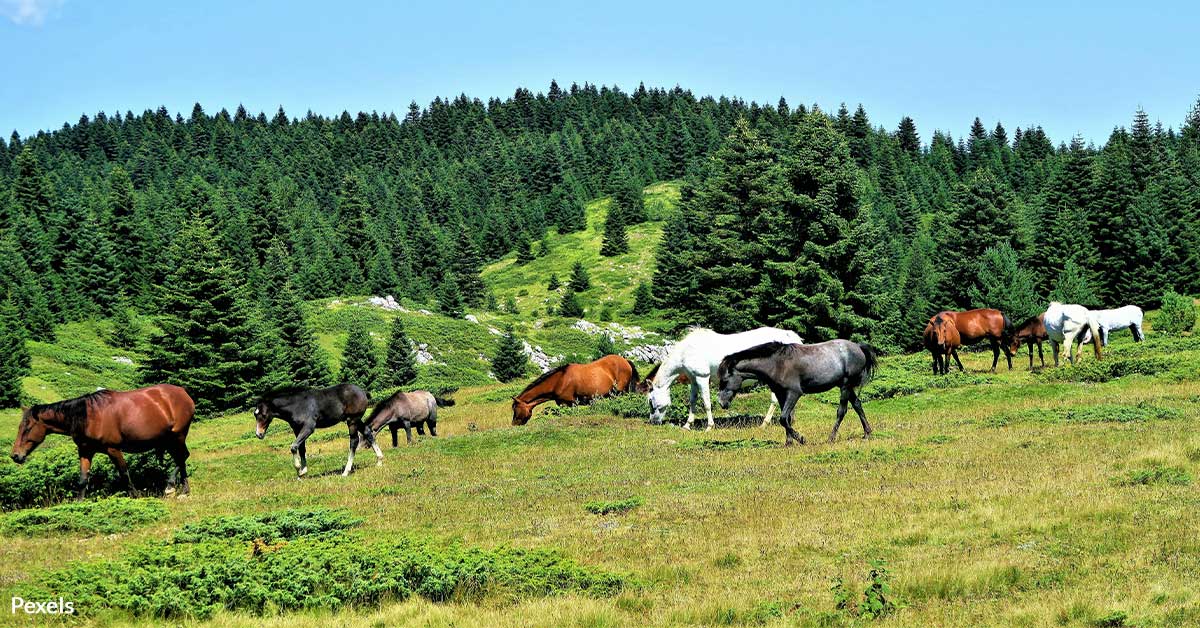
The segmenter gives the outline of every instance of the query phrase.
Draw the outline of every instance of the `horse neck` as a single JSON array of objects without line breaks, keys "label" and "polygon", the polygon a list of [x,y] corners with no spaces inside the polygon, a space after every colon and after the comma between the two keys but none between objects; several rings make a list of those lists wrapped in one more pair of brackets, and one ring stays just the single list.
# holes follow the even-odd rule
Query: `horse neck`
[{"label": "horse neck", "polygon": [[554,398],[554,391],[557,385],[559,379],[563,378],[563,372],[560,371],[535,384],[518,394],[516,398],[523,403],[538,403],[550,400]]},{"label": "horse neck", "polygon": [[72,426],[68,425],[65,416],[61,411],[47,409],[37,414],[38,418],[46,428],[47,432],[57,434],[70,434]]},{"label": "horse neck", "polygon": [[670,352],[664,361],[659,365],[652,381],[654,389],[664,388],[669,386],[677,376],[682,369],[682,357],[686,348],[680,350]]}]

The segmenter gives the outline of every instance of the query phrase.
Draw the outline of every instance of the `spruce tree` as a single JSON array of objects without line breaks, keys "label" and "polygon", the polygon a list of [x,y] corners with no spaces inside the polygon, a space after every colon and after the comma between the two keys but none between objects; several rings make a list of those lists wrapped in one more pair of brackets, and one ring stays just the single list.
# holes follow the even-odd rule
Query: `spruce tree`
[{"label": "spruce tree", "polygon": [[437,299],[438,311],[444,315],[454,318],[463,318],[464,312],[463,296],[459,289],[458,285],[451,277],[447,276],[439,285],[437,289]]},{"label": "spruce tree", "polygon": [[232,267],[224,257],[206,218],[196,214],[187,222],[176,236],[168,254],[174,268],[160,285],[156,301],[160,333],[149,343],[150,352],[140,372],[144,384],[171,383],[185,387],[196,402],[198,412],[203,415],[245,406],[258,393],[267,373],[272,352],[262,339],[267,337]]},{"label": "spruce tree", "polygon": [[141,329],[130,311],[131,307],[127,299],[123,298],[116,303],[111,321],[112,329],[108,339],[113,346],[124,349],[132,349],[136,348],[141,336]]},{"label": "spruce tree", "polygon": [[320,346],[304,311],[304,304],[289,281],[280,288],[271,308],[271,312],[279,337],[279,353],[277,365],[277,374],[283,385],[316,388],[332,385],[333,379],[329,356]]},{"label": "spruce tree", "polygon": [[609,210],[610,214],[615,210],[624,224],[629,225],[639,224],[647,219],[643,196],[643,188],[639,180],[630,175],[623,177],[616,190]]},{"label": "spruce tree", "polygon": [[625,228],[625,223],[621,213],[610,209],[606,218],[602,244],[600,251],[601,256],[610,257],[623,254],[629,251],[629,246]]},{"label": "spruce tree", "polygon": [[581,261],[576,261],[573,266],[571,276],[568,283],[569,288],[573,291],[578,292],[583,292],[590,288],[591,285],[589,276]]},{"label": "spruce tree", "polygon": [[530,241],[523,232],[517,237],[516,248],[516,259],[515,261],[517,265],[524,265],[532,262],[535,258],[531,246]]},{"label": "spruce tree", "polygon": [[634,303],[632,309],[632,313],[639,316],[648,314],[654,309],[654,297],[648,282],[643,281],[638,284],[634,294]]},{"label": "spruce tree", "polygon": [[556,273],[552,273],[548,282],[547,286],[547,290],[552,292],[558,290],[561,285]]},{"label": "spruce tree", "polygon": [[1042,309],[1041,302],[1034,288],[1034,277],[1027,268],[1022,267],[1015,251],[1006,242],[986,249],[980,262],[976,265],[978,280],[977,284],[970,286],[968,291],[973,307],[998,309],[1014,322],[1024,321]]},{"label": "spruce tree", "polygon": [[911,155],[917,155],[920,151],[921,146],[915,123],[911,117],[905,116],[900,121],[896,134],[896,138],[899,144],[900,148]]},{"label": "spruce tree", "polygon": [[1082,266],[1073,259],[1068,259],[1062,271],[1055,278],[1054,287],[1049,296],[1050,300],[1071,304],[1078,304],[1090,308],[1099,307],[1100,301],[1088,274]]},{"label": "spruce tree", "polygon": [[515,336],[513,326],[509,325],[504,328],[503,334],[498,341],[495,355],[492,361],[492,373],[500,382],[508,382],[524,376],[528,365],[528,357],[524,351],[524,344]]},{"label": "spruce tree", "polygon": [[568,289],[564,294],[560,302],[558,309],[558,315],[567,318],[582,318],[585,313],[576,293],[574,290]]},{"label": "spruce tree", "polygon": [[400,316],[396,316],[393,320],[388,341],[384,366],[383,381],[384,385],[398,387],[412,383],[418,376],[416,358],[412,344],[407,336],[403,322]]},{"label": "spruce tree", "polygon": [[342,360],[339,376],[342,383],[348,383],[356,385],[369,393],[375,391],[379,382],[379,363],[374,342],[365,325],[356,319],[349,324],[348,334]]},{"label": "spruce tree", "polygon": [[607,333],[601,333],[598,337],[593,356],[595,360],[609,355],[619,354],[616,345],[612,337]]},{"label": "spruce tree", "polygon": [[27,337],[25,328],[20,319],[20,315],[10,294],[6,296],[0,306],[0,408],[13,408],[21,406],[22,396],[22,378],[29,374],[31,361],[26,344]]},{"label": "spruce tree", "polygon": [[985,249],[1013,241],[1014,231],[1010,211],[1011,193],[990,170],[985,168],[974,173],[969,180],[958,188],[954,196],[955,212],[948,223],[940,226],[943,230],[943,246],[947,254],[938,258],[944,264],[942,271],[947,282],[945,286],[946,294],[962,307],[969,307],[971,300],[969,289],[977,283],[977,261],[982,260]]},{"label": "spruce tree", "polygon": [[481,278],[482,258],[478,247],[469,230],[461,224],[458,229],[455,244],[454,256],[450,263],[450,270],[463,304],[472,307],[478,307],[483,303],[487,289]]}]

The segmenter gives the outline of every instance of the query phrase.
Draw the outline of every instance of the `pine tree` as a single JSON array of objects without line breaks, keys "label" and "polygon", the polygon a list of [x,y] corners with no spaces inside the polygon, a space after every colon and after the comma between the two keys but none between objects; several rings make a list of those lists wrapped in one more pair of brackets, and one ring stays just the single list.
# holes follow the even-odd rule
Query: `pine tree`
[{"label": "pine tree", "polygon": [[610,257],[623,254],[629,251],[629,246],[625,228],[625,224],[622,216],[623,212],[618,212],[610,209],[606,218],[602,243],[600,251],[601,256]]},{"label": "pine tree", "polygon": [[529,239],[522,233],[517,237],[516,248],[517,255],[515,261],[517,265],[524,265],[530,263],[535,259]]},{"label": "pine tree", "polygon": [[369,393],[376,390],[379,383],[379,362],[374,342],[365,325],[356,319],[350,323],[339,375],[341,382],[355,384]]},{"label": "pine tree", "polygon": [[507,325],[503,334],[498,341],[496,353],[492,361],[492,372],[499,381],[508,382],[524,376],[528,365],[528,357],[524,351],[524,344],[516,337],[512,325]]},{"label": "pine tree", "polygon": [[593,356],[595,360],[610,355],[619,354],[616,345],[612,337],[607,333],[601,333],[598,337]]},{"label": "pine tree", "polygon": [[464,310],[463,297],[456,282],[450,277],[446,277],[439,285],[437,289],[437,302],[439,312],[452,318],[462,318],[465,312]]},{"label": "pine tree", "polygon": [[450,270],[463,304],[472,307],[478,307],[483,303],[487,289],[481,278],[481,270],[483,263],[479,249],[469,230],[460,225],[456,237],[455,252],[450,264]]},{"label": "pine tree", "polygon": [[229,262],[225,259],[206,219],[196,214],[177,234],[168,254],[174,268],[159,287],[157,298],[158,323],[161,331],[149,344],[149,354],[140,375],[145,384],[172,383],[184,387],[195,400],[201,415],[245,406],[252,397],[262,393],[259,389],[267,374],[271,352],[262,339],[267,337]]},{"label": "pine tree", "polygon": [[1021,266],[1016,253],[1006,242],[985,250],[982,258],[976,266],[978,281],[976,285],[971,285],[968,290],[972,306],[978,308],[997,308],[1013,321],[1023,321],[1041,310],[1041,301],[1038,297],[1034,288],[1034,277],[1028,269]]},{"label": "pine tree", "polygon": [[905,116],[900,121],[896,134],[896,138],[899,144],[900,148],[911,155],[917,155],[920,151],[921,146],[919,137],[915,123],[911,117]]},{"label": "pine tree", "polygon": [[13,298],[9,294],[0,305],[0,408],[13,408],[21,406],[22,396],[22,378],[29,374],[31,361],[26,345],[27,335]]},{"label": "pine tree", "polygon": [[561,286],[560,281],[556,274],[552,273],[548,282],[547,286],[547,290],[553,292],[558,290]]},{"label": "pine tree", "polygon": [[407,336],[401,316],[397,316],[393,320],[388,341],[384,366],[383,383],[387,386],[399,387],[412,383],[418,375],[415,355],[412,344]]},{"label": "pine tree", "polygon": [[624,224],[629,225],[639,224],[647,219],[643,195],[643,188],[640,180],[630,175],[623,175],[614,193],[612,202],[609,210],[610,214],[615,211]]},{"label": "pine tree", "polygon": [[640,316],[650,314],[654,307],[654,297],[648,282],[643,281],[639,283],[634,294],[634,303],[632,309],[632,313]]},{"label": "pine tree", "polygon": [[135,349],[143,332],[130,311],[131,307],[127,299],[123,298],[116,303],[111,320],[112,331],[109,335],[108,340],[113,346],[124,349]]},{"label": "pine tree", "polygon": [[572,268],[572,273],[568,283],[570,290],[577,292],[583,292],[590,288],[591,285],[589,276],[581,261],[576,261]]},{"label": "pine tree", "polygon": [[558,309],[558,315],[565,318],[582,318],[585,312],[578,299],[576,292],[569,288],[564,294],[560,302]]},{"label": "pine tree", "polygon": [[1011,194],[990,170],[985,168],[975,172],[966,183],[960,185],[954,196],[955,212],[951,221],[942,226],[945,230],[943,244],[947,254],[939,257],[945,265],[942,270],[947,281],[945,293],[961,307],[970,306],[969,290],[978,280],[977,267],[973,261],[983,259],[984,251],[990,247],[1013,242],[1014,230],[1010,212]]},{"label": "pine tree", "polygon": [[1082,266],[1073,259],[1068,259],[1062,271],[1055,279],[1055,285],[1050,294],[1050,300],[1071,304],[1078,304],[1090,308],[1094,308],[1100,306],[1100,301],[1088,275]]},{"label": "pine tree", "polygon": [[320,346],[316,336],[304,312],[304,305],[291,283],[287,282],[279,289],[271,307],[271,313],[279,338],[279,353],[276,373],[281,385],[317,388],[332,385],[333,379],[329,356]]}]

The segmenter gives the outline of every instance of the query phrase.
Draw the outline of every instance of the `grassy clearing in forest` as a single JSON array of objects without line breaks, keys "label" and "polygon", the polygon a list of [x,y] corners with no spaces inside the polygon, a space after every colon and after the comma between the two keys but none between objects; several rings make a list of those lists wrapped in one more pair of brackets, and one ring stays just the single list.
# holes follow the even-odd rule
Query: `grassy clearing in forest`
[{"label": "grassy clearing in forest", "polygon": [[[25,530],[1,532],[0,590],[31,591],[73,559],[90,578],[114,578],[100,566],[187,530],[209,529],[213,517],[277,517],[295,509],[333,509],[358,522],[350,531],[360,551],[383,551],[400,538],[482,552],[550,551],[591,574],[623,574],[633,585],[590,592],[568,588],[534,592],[504,587],[448,598],[361,587],[336,616],[338,625],[494,626],[499,625],[634,626],[648,625],[949,626],[1176,626],[1200,623],[1200,538],[1200,500],[1193,480],[1200,472],[1200,381],[1178,375],[1200,366],[1200,346],[1190,339],[1133,343],[1123,334],[1115,338],[1109,361],[1167,360],[1169,369],[1121,374],[1097,383],[1068,381],[1052,369],[986,372],[991,353],[964,353],[968,374],[934,379],[926,356],[884,358],[877,384],[891,393],[865,403],[877,437],[864,442],[857,421],[848,417],[835,444],[825,444],[836,408],[832,393],[801,400],[795,422],[811,444],[785,449],[779,426],[757,426],[768,401],[761,390],[741,396],[712,433],[649,425],[641,417],[645,400],[636,396],[554,413],[540,408],[528,427],[510,427],[509,388],[493,384],[459,390],[457,406],[440,410],[439,438],[423,437],[413,447],[385,448],[385,466],[374,468],[372,455],[359,456],[355,475],[341,478],[347,443],[340,427],[321,432],[309,446],[310,476],[297,481],[286,449],[292,435],[276,424],[263,442],[249,436],[254,420],[244,413],[197,423],[192,431],[192,497],[160,500],[166,515],[109,533]],[[214,626],[298,626],[331,622],[329,608],[268,606],[263,609],[215,610],[205,619],[174,619],[170,622]],[[860,617],[873,561],[884,561],[897,610],[876,621]],[[232,554],[245,573],[260,573],[253,541],[230,539],[211,555]],[[92,607],[82,624],[139,625],[145,621],[127,611]],[[342,570],[365,565],[339,544],[331,553]],[[0,412],[0,436],[15,434],[17,413]],[[70,445],[53,436],[30,462]],[[299,546],[273,559],[284,566],[304,555]],[[0,460],[0,480],[24,472]],[[675,389],[676,408],[686,393]]]}]

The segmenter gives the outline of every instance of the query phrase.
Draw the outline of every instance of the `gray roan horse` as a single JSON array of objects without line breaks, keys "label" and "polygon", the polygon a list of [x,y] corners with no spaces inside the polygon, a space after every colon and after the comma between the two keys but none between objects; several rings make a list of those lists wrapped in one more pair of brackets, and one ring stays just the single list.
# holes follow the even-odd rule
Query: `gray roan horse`
[{"label": "gray roan horse", "polygon": [[411,392],[397,392],[386,400],[376,405],[366,422],[367,429],[376,434],[386,427],[390,428],[393,446],[398,447],[398,431],[402,426],[406,433],[407,443],[411,445],[413,441],[411,430],[415,427],[419,435],[424,435],[424,426],[428,426],[431,435],[436,437],[437,407],[454,405],[454,400],[440,398],[427,391],[420,390]]},{"label": "gray roan horse", "polygon": [[813,344],[767,343],[729,355],[722,360],[718,370],[720,390],[718,400],[723,408],[728,408],[746,378],[756,379],[767,386],[781,402],[780,421],[786,432],[785,445],[804,444],[805,439],[792,428],[792,420],[795,406],[802,394],[823,392],[839,386],[841,394],[837,417],[829,441],[833,442],[850,403],[858,415],[864,430],[864,438],[868,438],[872,431],[856,391],[870,380],[877,365],[877,351],[869,345],[839,339]]},{"label": "gray roan horse", "polygon": [[343,383],[329,388],[314,390],[296,390],[272,393],[265,396],[259,401],[254,411],[257,438],[264,438],[272,418],[278,416],[289,424],[295,434],[295,439],[290,448],[298,477],[305,476],[307,469],[305,442],[315,429],[329,427],[344,421],[348,425],[350,443],[348,459],[342,475],[347,476],[353,470],[354,456],[361,437],[371,446],[377,456],[377,466],[382,464],[383,455],[375,442],[374,432],[365,428],[362,419],[369,403],[368,395],[358,386]]}]

